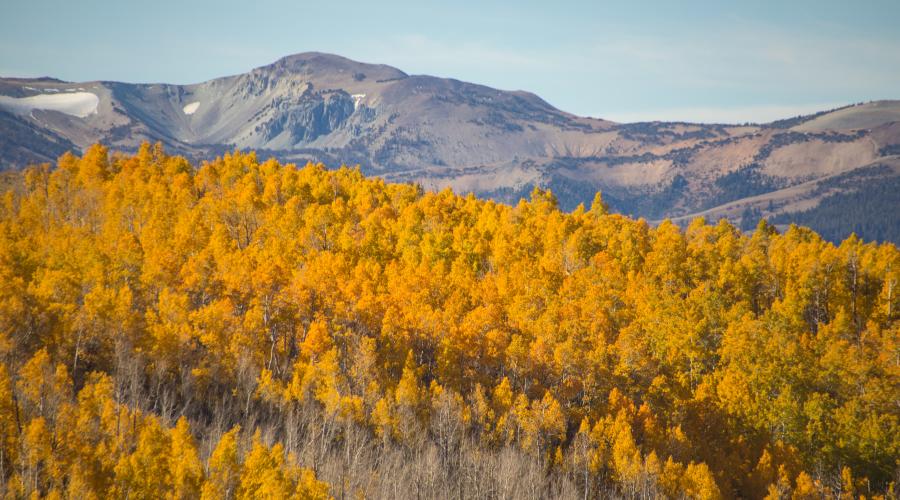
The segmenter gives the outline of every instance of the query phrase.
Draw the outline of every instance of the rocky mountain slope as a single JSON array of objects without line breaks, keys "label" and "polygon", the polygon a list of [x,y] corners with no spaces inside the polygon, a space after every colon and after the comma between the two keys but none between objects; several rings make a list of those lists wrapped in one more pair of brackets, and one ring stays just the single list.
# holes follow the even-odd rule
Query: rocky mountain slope
[{"label": "rocky mountain slope", "polygon": [[841,238],[855,230],[867,238],[900,241],[900,185],[900,101],[879,101],[761,125],[694,124],[657,122],[622,124],[565,113],[527,92],[509,92],[455,80],[408,74],[388,66],[359,63],[334,55],[304,52],[242,74],[190,85],[95,82],[72,83],[51,79],[0,79],[0,164],[6,168],[47,161],[68,150],[78,150],[99,141],[121,150],[133,150],[143,141],[162,141],[170,150],[196,159],[235,148],[251,149],[289,161],[319,160],[329,164],[359,164],[364,172],[391,180],[417,181],[427,188],[449,187],[512,203],[538,185],[553,189],[565,209],[589,202],[598,189],[614,210],[655,220],[667,217],[686,222],[699,213],[711,219],[725,217],[749,227],[763,215],[781,224],[799,220],[820,230],[829,223],[828,237]]}]

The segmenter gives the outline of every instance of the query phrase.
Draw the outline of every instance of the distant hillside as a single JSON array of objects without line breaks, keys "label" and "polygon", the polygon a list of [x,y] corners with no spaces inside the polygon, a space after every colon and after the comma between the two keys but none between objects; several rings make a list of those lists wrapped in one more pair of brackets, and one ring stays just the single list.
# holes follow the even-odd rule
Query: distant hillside
[{"label": "distant hillside", "polygon": [[[654,220],[672,217],[684,222],[699,213],[711,218],[726,217],[739,225],[746,213],[780,221],[806,220],[818,229],[822,217],[809,218],[823,199],[838,192],[866,197],[882,195],[871,183],[891,182],[898,174],[897,156],[900,152],[900,101],[872,102],[761,125],[696,124],[656,122],[623,124],[566,114],[531,93],[503,91],[460,81],[406,73],[390,66],[360,63],[329,54],[303,52],[245,73],[190,85],[95,82],[73,83],[50,79],[0,79],[0,161],[6,168],[51,160],[67,149],[79,150],[98,140],[117,149],[132,151],[144,140],[164,142],[167,149],[197,160],[232,149],[253,149],[286,161],[320,160],[329,164],[360,164],[365,173],[396,181],[415,181],[429,188],[450,188],[513,203],[537,185],[554,190],[565,210],[590,201],[599,189],[614,210]],[[884,225],[896,225],[896,216],[861,219],[862,211],[842,216],[843,228],[859,228],[866,239],[894,238]],[[835,175],[845,179],[839,187],[822,188]],[[875,165],[887,165],[876,173],[856,174]]]}]

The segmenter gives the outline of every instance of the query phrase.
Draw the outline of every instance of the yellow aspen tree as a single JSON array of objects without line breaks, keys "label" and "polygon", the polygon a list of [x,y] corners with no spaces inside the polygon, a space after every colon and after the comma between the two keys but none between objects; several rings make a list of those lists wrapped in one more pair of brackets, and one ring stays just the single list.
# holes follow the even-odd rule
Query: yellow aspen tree
[{"label": "yellow aspen tree", "polygon": [[241,477],[241,467],[237,444],[237,439],[240,432],[240,427],[235,427],[221,436],[208,461],[208,473],[201,489],[201,498],[205,500],[228,500],[236,498],[237,492]]},{"label": "yellow aspen tree", "polygon": [[307,500],[327,500],[332,498],[329,492],[330,489],[328,484],[317,479],[315,474],[310,468],[299,468],[299,472],[294,475],[298,476],[295,479],[296,486],[292,493],[292,497]]},{"label": "yellow aspen tree", "polygon": [[795,481],[795,486],[792,493],[792,500],[812,500],[821,498],[820,489],[810,475],[805,472],[800,472]]},{"label": "yellow aspen tree", "polygon": [[240,481],[236,497],[240,500],[260,499],[275,500],[288,497],[292,490],[289,478],[286,477],[284,467],[284,454],[282,446],[278,444],[270,448],[261,442],[259,430],[253,436],[251,448],[247,453],[241,468]]},{"label": "yellow aspen tree", "polygon": [[23,403],[28,405],[27,409],[35,414],[49,418],[53,418],[56,414],[60,404],[69,399],[72,384],[65,366],[61,365],[54,366],[46,349],[41,349],[19,370],[19,386],[24,397]]},{"label": "yellow aspen tree", "polygon": [[22,496],[42,495],[46,492],[49,485],[50,468],[54,466],[53,462],[53,453],[51,441],[52,436],[46,421],[43,417],[36,417],[28,423],[23,430],[21,459],[22,463],[21,492]]},{"label": "yellow aspen tree", "polygon": [[683,491],[692,498],[703,500],[714,500],[721,499],[722,495],[719,489],[714,477],[709,468],[705,463],[692,463],[686,467],[682,481]]},{"label": "yellow aspen tree", "polygon": [[396,404],[397,424],[396,431],[403,441],[411,444],[417,438],[421,428],[420,418],[422,409],[421,404],[425,396],[424,391],[420,386],[419,379],[419,371],[411,349],[407,355],[403,370],[394,395]]},{"label": "yellow aspen tree", "polygon": [[19,421],[17,404],[14,399],[13,388],[5,363],[0,362],[0,478],[5,478],[13,469],[17,462],[19,443]]},{"label": "yellow aspen tree", "polygon": [[178,500],[198,497],[203,479],[203,471],[194,440],[190,432],[189,426],[186,418],[180,417],[171,433],[171,452],[169,456],[169,466],[172,479],[172,489],[167,492],[167,498]]},{"label": "yellow aspen tree", "polygon": [[115,468],[116,480],[116,494],[131,498],[148,499],[154,499],[165,498],[172,485],[172,477],[167,458],[171,448],[171,438],[155,417],[148,417],[144,419],[134,452],[121,458]]}]

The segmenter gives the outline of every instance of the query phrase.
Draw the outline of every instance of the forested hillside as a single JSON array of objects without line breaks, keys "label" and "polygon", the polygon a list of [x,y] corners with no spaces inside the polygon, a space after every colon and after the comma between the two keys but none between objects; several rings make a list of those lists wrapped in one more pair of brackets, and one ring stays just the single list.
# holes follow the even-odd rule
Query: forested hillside
[{"label": "forested hillside", "polygon": [[764,222],[748,237],[729,224],[696,221],[683,231],[667,221],[658,226],[608,213],[599,194],[591,207],[564,213],[551,192],[536,190],[516,207],[364,177],[358,170],[259,162],[255,154],[232,153],[196,167],[147,143],[133,156],[113,155],[96,145],[79,158],[65,154],[55,166],[32,167],[11,179],[0,203],[0,491],[6,497],[127,498],[600,498],[823,498],[894,497],[900,469],[900,251],[892,244],[875,245],[852,237],[836,247],[805,228],[792,227],[781,235]]}]

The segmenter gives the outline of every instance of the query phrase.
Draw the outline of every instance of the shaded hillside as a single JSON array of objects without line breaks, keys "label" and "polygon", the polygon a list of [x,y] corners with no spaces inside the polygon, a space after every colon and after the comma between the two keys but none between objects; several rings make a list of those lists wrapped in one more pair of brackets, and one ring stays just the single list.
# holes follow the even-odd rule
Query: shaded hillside
[{"label": "shaded hillside", "polygon": [[868,241],[887,241],[900,242],[900,177],[891,178],[868,184],[858,189],[826,195],[816,207],[788,215],[782,214],[770,220],[776,224],[796,223],[815,228],[823,238],[833,241],[839,241],[847,235],[853,233]]}]

